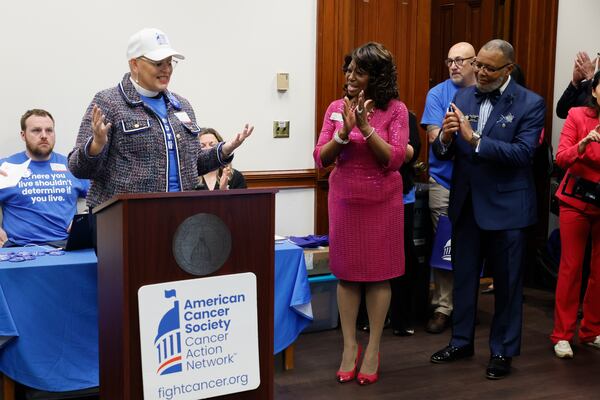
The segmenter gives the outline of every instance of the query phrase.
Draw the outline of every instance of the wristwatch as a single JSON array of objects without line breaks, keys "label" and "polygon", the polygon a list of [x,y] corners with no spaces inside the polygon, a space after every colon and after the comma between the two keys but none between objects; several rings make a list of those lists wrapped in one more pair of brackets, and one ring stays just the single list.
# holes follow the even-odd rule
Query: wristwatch
[{"label": "wristwatch", "polygon": [[469,142],[474,148],[476,148],[480,140],[481,136],[481,134],[477,131],[473,131],[472,137]]}]

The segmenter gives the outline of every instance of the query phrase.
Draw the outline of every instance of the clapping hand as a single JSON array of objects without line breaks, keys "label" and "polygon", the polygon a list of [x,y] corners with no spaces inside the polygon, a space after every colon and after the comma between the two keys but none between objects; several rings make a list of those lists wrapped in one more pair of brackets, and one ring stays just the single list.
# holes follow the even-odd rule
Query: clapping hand
[{"label": "clapping hand", "polygon": [[344,109],[342,115],[344,125],[343,132],[340,131],[340,137],[345,140],[355,125],[364,133],[362,134],[369,133],[370,127],[368,120],[368,115],[373,107],[373,101],[369,99],[365,101],[364,94],[364,90],[359,93],[355,106],[348,97],[344,97]]},{"label": "clapping hand", "polygon": [[579,154],[583,154],[588,144],[594,142],[599,143],[600,141],[600,135],[599,131],[600,129],[600,125],[598,125],[592,130],[582,139],[580,141],[578,145],[578,150]]},{"label": "clapping hand", "polygon": [[222,150],[223,156],[228,157],[232,154],[235,149],[236,149],[252,134],[254,127],[246,123],[242,131],[235,136],[233,140],[227,142],[222,146]]},{"label": "clapping hand", "polygon": [[584,79],[591,79],[593,76],[595,68],[595,61],[597,60],[592,61],[589,56],[586,52],[578,52],[575,59],[574,63],[572,83],[576,86]]},{"label": "clapping hand", "polygon": [[223,168],[221,177],[219,183],[219,187],[221,190],[225,190],[229,189],[229,180],[231,179],[232,173],[232,169],[231,164],[229,164]]},{"label": "clapping hand", "polygon": [[443,134],[441,138],[440,138],[444,144],[449,144],[451,140],[452,136],[448,136],[459,131],[464,140],[470,142],[473,137],[473,130],[469,122],[460,109],[453,103],[451,103],[452,111],[447,112],[442,124],[442,130]]},{"label": "clapping hand", "polygon": [[373,101],[370,99],[365,101],[364,92],[362,89],[358,96],[357,107],[355,108],[356,126],[360,129],[363,134],[368,134],[370,130],[370,124],[369,126],[368,116],[371,111],[373,107]]},{"label": "clapping hand", "polygon": [[343,124],[343,129],[339,131],[339,134],[342,139],[346,140],[349,134],[352,130],[356,124],[356,118],[355,107],[351,101],[348,97],[344,97],[344,107],[342,112]]}]

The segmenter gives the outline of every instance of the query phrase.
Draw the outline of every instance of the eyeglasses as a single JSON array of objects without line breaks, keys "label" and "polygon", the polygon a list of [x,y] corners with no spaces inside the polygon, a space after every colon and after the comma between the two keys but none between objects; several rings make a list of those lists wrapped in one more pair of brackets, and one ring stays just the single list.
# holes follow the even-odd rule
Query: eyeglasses
[{"label": "eyeglasses", "polygon": [[174,70],[178,63],[178,60],[173,58],[166,59],[159,61],[155,61],[150,59],[143,56],[142,56],[137,59],[140,59],[152,65],[157,69],[161,69],[166,66],[166,67],[171,66]]},{"label": "eyeglasses", "polygon": [[449,58],[445,59],[444,62],[449,69],[451,67],[453,63],[456,64],[457,67],[461,67],[466,59],[467,60],[474,58],[475,56],[465,58],[459,57],[453,58],[455,59]]},{"label": "eyeglasses", "polygon": [[476,72],[477,71],[483,70],[487,73],[495,73],[513,64],[514,63],[510,62],[500,67],[494,67],[484,64],[481,63],[476,60],[474,60],[471,64]]}]

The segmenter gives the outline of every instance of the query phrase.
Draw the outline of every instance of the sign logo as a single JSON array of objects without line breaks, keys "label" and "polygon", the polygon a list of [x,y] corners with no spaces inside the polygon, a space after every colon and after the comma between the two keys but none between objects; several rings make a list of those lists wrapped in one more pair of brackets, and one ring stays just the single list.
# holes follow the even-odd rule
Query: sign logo
[{"label": "sign logo", "polygon": [[157,375],[165,375],[182,372],[182,357],[181,334],[179,312],[179,302],[176,297],[176,289],[163,291],[165,299],[174,298],[173,307],[166,312],[158,323],[157,333],[154,342],[157,358]]},{"label": "sign logo", "polygon": [[451,262],[451,239],[449,239],[446,243],[443,249],[443,254],[442,259],[446,261]]},{"label": "sign logo", "polygon": [[138,291],[141,354],[144,400],[197,400],[257,389],[260,384],[256,274],[242,273],[159,283],[142,286]]}]

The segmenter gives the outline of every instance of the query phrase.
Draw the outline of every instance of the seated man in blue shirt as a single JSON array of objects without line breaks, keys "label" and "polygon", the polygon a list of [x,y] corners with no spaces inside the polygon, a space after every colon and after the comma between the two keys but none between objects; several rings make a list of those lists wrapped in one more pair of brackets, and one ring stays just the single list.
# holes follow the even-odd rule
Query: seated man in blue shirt
[{"label": "seated man in blue shirt", "polygon": [[6,247],[39,244],[67,239],[71,221],[76,211],[78,198],[85,198],[89,185],[88,181],[75,178],[68,169],[66,156],[53,152],[55,142],[54,119],[49,112],[39,109],[34,109],[26,112],[21,118],[21,137],[25,144],[26,150],[0,160],[0,166],[4,163],[21,164],[31,159],[27,170],[16,186],[0,189],[0,205],[2,209],[3,218],[0,230],[0,246]]}]

